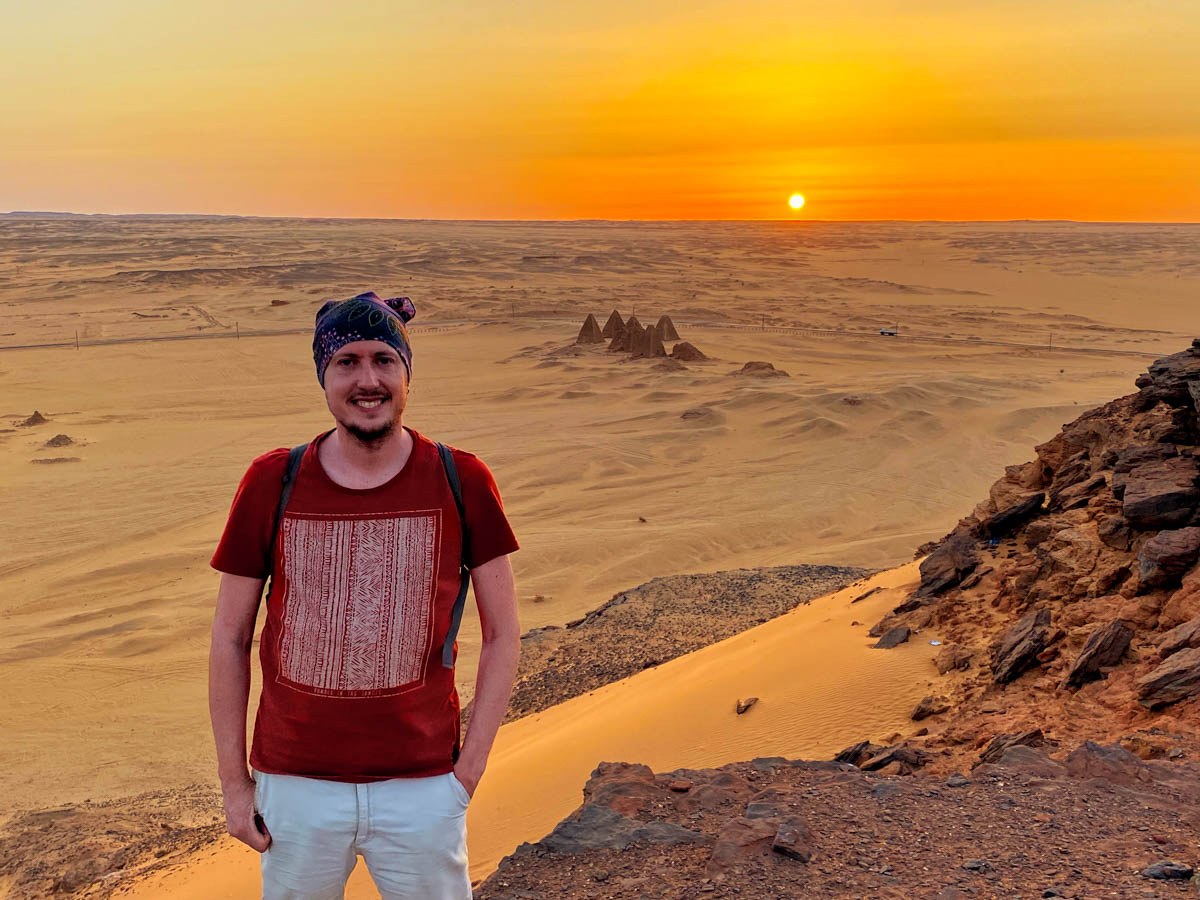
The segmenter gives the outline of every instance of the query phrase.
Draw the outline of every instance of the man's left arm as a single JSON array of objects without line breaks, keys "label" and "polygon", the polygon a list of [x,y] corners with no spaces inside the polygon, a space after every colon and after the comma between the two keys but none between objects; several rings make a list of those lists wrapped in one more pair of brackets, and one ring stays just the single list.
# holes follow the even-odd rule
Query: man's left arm
[{"label": "man's left arm", "polygon": [[499,727],[505,715],[515,676],[520,650],[520,634],[516,606],[514,579],[508,555],[502,555],[471,570],[472,583],[481,620],[482,640],[472,712],[459,758],[454,768],[454,774],[472,796],[484,771]]}]

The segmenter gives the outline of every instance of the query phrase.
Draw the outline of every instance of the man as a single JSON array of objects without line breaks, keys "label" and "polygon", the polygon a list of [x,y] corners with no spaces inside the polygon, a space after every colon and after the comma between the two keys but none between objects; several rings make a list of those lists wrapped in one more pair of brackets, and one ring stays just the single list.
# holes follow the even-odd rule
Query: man
[{"label": "man", "polygon": [[[413,369],[406,323],[416,312],[407,297],[385,300],[368,293],[323,305],[317,315],[313,344],[316,371],[336,426],[306,446],[277,522],[289,452],[279,449],[254,459],[239,486],[212,566],[222,572],[210,655],[210,705],[228,832],[262,853],[263,900],[322,900],[339,897],[360,853],[385,900],[469,900],[465,816],[507,705],[520,647],[509,553],[518,549],[490,472],[480,459],[459,450],[450,451],[460,487],[465,527],[437,444],[401,424]],[[484,631],[473,714],[462,745],[453,667],[455,603],[460,590],[460,563],[469,570]],[[266,619],[260,649],[263,683],[247,770],[246,729],[251,644],[263,583],[270,576]]]}]

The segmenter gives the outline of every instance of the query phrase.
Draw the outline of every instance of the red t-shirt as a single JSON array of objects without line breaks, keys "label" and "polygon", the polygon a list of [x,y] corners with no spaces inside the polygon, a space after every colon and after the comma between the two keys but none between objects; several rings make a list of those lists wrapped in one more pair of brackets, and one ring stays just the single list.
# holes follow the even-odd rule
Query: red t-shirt
[{"label": "red t-shirt", "polygon": [[[415,444],[403,470],[381,487],[360,490],[343,487],[329,478],[317,456],[318,436],[305,451],[279,531],[260,651],[263,684],[249,763],[259,771],[353,782],[437,775],[451,771],[459,740],[459,703],[452,670],[442,665],[442,651],[460,581],[461,528],[458,512],[435,443],[408,428]],[[289,450],[281,447],[255,459],[240,482],[212,567],[229,574],[266,579],[271,533]],[[460,479],[469,533],[468,566],[473,568],[518,549],[491,472],[477,456],[455,449],[452,453]]]}]

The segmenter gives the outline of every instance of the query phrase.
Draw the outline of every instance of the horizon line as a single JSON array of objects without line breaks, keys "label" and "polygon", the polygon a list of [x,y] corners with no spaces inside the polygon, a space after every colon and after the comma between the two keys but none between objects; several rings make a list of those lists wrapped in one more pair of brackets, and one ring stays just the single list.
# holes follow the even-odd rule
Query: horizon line
[{"label": "horizon line", "polygon": [[556,219],[552,218],[449,218],[415,217],[247,214],[229,213],[131,212],[118,213],[47,210],[11,210],[0,213],[0,217],[168,218],[295,220],[363,222],[417,222],[507,224],[576,224],[599,223],[632,224],[694,224],[746,223],[847,224],[1022,224],[1139,225],[1200,225],[1200,220],[1096,220],[1055,218],[975,219],[846,219],[787,218],[625,219],[584,217]]}]

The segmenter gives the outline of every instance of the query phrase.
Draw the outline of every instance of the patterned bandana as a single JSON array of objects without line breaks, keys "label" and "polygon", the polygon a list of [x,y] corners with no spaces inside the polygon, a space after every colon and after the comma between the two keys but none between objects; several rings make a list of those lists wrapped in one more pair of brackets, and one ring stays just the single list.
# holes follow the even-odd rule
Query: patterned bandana
[{"label": "patterned bandana", "polygon": [[356,341],[377,340],[392,346],[400,356],[411,380],[411,349],[404,323],[415,317],[415,307],[409,298],[401,297],[382,300],[373,292],[366,292],[347,300],[326,302],[317,312],[313,343],[313,353],[319,382],[324,386],[324,373],[333,355],[343,346]]}]

